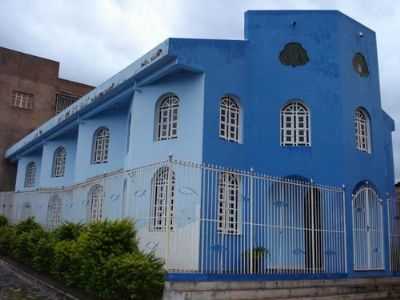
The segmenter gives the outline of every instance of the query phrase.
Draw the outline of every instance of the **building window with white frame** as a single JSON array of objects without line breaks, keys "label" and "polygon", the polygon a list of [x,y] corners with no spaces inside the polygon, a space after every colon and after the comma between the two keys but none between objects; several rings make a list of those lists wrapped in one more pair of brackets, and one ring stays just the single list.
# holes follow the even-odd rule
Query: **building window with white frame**
[{"label": "building window with white frame", "polygon": [[87,220],[88,222],[92,222],[101,221],[103,218],[103,211],[104,199],[105,195],[104,194],[103,186],[97,184],[93,186],[89,190],[88,194],[87,207]]},{"label": "building window with white frame", "polygon": [[48,229],[52,230],[61,225],[62,221],[62,199],[57,195],[53,195],[49,200],[48,204],[47,219],[47,227]]},{"label": "building window with white frame", "polygon": [[178,125],[179,103],[179,99],[176,95],[170,94],[165,96],[160,100],[158,108],[157,119],[157,133],[156,140],[159,141],[173,139],[177,138],[178,130]]},{"label": "building window with white frame", "polygon": [[282,108],[281,112],[281,146],[311,146],[311,137],[310,114],[309,109],[302,103],[298,101],[291,102]]},{"label": "building window with white frame", "polygon": [[63,146],[59,146],[54,152],[53,161],[52,173],[52,177],[63,177],[65,172],[66,156],[66,150]]},{"label": "building window with white frame", "polygon": [[33,108],[33,94],[23,92],[19,91],[14,91],[13,94],[12,102],[12,106],[18,108],[28,110],[32,110]]},{"label": "building window with white frame", "polygon": [[29,162],[26,167],[25,175],[24,186],[25,187],[30,188],[28,187],[33,187],[35,186],[36,176],[36,170],[37,170],[35,162]]},{"label": "building window with white frame", "polygon": [[110,140],[110,131],[109,129],[105,127],[101,127],[96,130],[93,136],[92,157],[92,164],[96,164],[107,163],[108,161],[109,148]]},{"label": "building window with white frame", "polygon": [[233,173],[227,172],[223,172],[219,174],[218,187],[218,232],[226,234],[240,234],[240,205],[239,201],[240,193],[240,180],[239,175]]},{"label": "building window with white frame", "polygon": [[370,127],[370,123],[368,114],[367,113],[364,109],[360,108],[358,108],[355,112],[354,121],[356,142],[356,146],[358,150],[364,152],[371,153]]},{"label": "building window with white frame", "polygon": [[220,107],[220,122],[219,127],[220,125],[219,134],[220,138],[230,141],[239,143],[240,127],[240,106],[234,98],[230,96],[225,96],[221,98]]},{"label": "building window with white frame", "polygon": [[174,209],[175,187],[175,174],[171,168],[165,167],[160,167],[156,172],[152,179],[152,188],[151,186],[152,194],[152,202],[150,226],[150,231],[167,231],[168,227],[171,232],[174,228]]}]

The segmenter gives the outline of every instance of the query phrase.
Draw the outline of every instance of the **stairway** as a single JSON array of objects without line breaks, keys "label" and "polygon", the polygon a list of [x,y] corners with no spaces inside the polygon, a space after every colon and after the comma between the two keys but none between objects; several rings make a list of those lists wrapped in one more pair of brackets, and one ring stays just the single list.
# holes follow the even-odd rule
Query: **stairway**
[{"label": "stairway", "polygon": [[235,281],[171,282],[167,282],[164,294],[164,300],[219,300],[225,299],[236,300],[313,300],[390,300],[400,299],[400,278],[390,277],[385,278],[365,278],[361,279],[357,278],[324,280],[262,281]]}]

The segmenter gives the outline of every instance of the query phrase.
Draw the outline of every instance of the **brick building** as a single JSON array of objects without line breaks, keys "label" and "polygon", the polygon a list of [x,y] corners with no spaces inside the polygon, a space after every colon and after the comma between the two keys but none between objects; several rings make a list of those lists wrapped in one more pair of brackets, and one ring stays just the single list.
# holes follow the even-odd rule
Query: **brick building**
[{"label": "brick building", "polygon": [[16,166],[4,159],[4,154],[7,148],[16,142],[35,128],[53,116],[81,96],[90,91],[93,87],[88,85],[59,78],[59,70],[60,66],[59,62],[19,52],[6,48],[0,47],[0,191],[13,190],[15,178]]}]

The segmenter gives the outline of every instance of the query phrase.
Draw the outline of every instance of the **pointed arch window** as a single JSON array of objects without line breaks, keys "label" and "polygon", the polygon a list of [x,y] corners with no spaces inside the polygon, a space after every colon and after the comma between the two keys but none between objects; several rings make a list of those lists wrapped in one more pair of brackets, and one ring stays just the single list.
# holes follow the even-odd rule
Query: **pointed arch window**
[{"label": "pointed arch window", "polygon": [[61,225],[62,221],[62,202],[61,198],[57,195],[53,195],[49,200],[48,206],[47,217],[47,228],[51,230],[54,229],[60,225]]},{"label": "pointed arch window", "polygon": [[87,204],[87,220],[90,222],[94,222],[99,221],[103,219],[104,192],[103,187],[102,185],[96,184],[89,190]]},{"label": "pointed arch window", "polygon": [[108,128],[104,127],[99,127],[95,132],[93,137],[92,156],[92,164],[96,164],[107,163],[108,161],[109,150],[110,136],[110,131]]},{"label": "pointed arch window", "polygon": [[219,136],[224,139],[230,141],[239,143],[240,125],[240,106],[234,98],[230,96],[225,96],[221,98],[220,107],[220,123]]},{"label": "pointed arch window", "polygon": [[281,146],[311,146],[311,137],[310,120],[310,116],[309,109],[302,103],[298,101],[294,101],[286,105],[281,111]]},{"label": "pointed arch window", "polygon": [[27,165],[25,173],[24,187],[33,187],[35,186],[36,176],[36,170],[37,172],[36,163],[34,162],[29,162]]},{"label": "pointed arch window", "polygon": [[158,122],[157,127],[157,141],[173,139],[177,138],[178,134],[178,120],[179,104],[179,99],[176,95],[170,94],[165,96],[160,100],[158,108],[157,121]]},{"label": "pointed arch window", "polygon": [[240,219],[239,190],[239,185],[240,180],[238,175],[233,173],[225,172],[220,173],[218,183],[218,232],[228,234],[239,234],[240,230]]},{"label": "pointed arch window", "polygon": [[166,231],[169,225],[169,230],[174,230],[174,211],[175,189],[175,173],[170,168],[166,167],[162,167],[157,170],[152,179],[152,205],[151,214],[150,231]]},{"label": "pointed arch window", "polygon": [[65,172],[66,154],[66,150],[63,146],[59,146],[54,152],[53,161],[52,173],[52,177],[63,177]]},{"label": "pointed arch window", "polygon": [[367,113],[364,109],[360,108],[358,108],[357,110],[356,108],[354,119],[355,117],[355,126],[356,148],[360,151],[364,152],[371,153],[370,127],[370,123],[369,118]]}]

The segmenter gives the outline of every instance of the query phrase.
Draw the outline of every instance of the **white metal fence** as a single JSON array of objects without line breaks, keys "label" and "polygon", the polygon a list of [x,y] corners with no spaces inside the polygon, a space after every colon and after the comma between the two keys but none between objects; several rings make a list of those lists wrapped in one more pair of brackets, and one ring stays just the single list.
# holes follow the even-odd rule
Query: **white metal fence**
[{"label": "white metal fence", "polygon": [[[251,273],[263,274],[330,273],[341,273],[346,271],[345,206],[343,189],[315,184],[298,178],[278,178],[256,173],[178,161],[173,161],[131,171],[130,173],[133,199],[129,200],[133,207],[142,211],[129,213],[138,220],[142,240],[145,246],[154,249],[165,258],[170,271],[186,272],[246,274]],[[148,208],[142,209],[140,203],[149,203]],[[160,171],[156,170],[162,170],[163,178],[159,178]]]},{"label": "white metal fence", "polygon": [[[127,217],[135,219],[141,247],[146,250],[153,251],[165,260],[167,269],[173,272],[195,272],[221,274],[291,274],[346,273],[345,195],[343,189],[320,185],[297,178],[278,178],[256,173],[188,162],[170,160],[107,176],[103,176],[65,190],[52,190],[28,193],[16,193],[12,195],[14,206],[11,213],[16,220],[33,215],[44,225],[51,220],[49,227],[54,227],[55,220],[85,222],[91,205],[89,197],[90,189],[95,185],[102,185],[103,195],[96,195],[96,209],[102,208],[101,217],[113,219]],[[54,205],[54,194],[62,200],[62,206]],[[63,215],[59,219],[57,213]]]},{"label": "white metal fence", "polygon": [[393,272],[400,272],[400,200],[395,198],[391,198],[388,202],[388,218],[389,234],[390,264],[390,270]]}]

